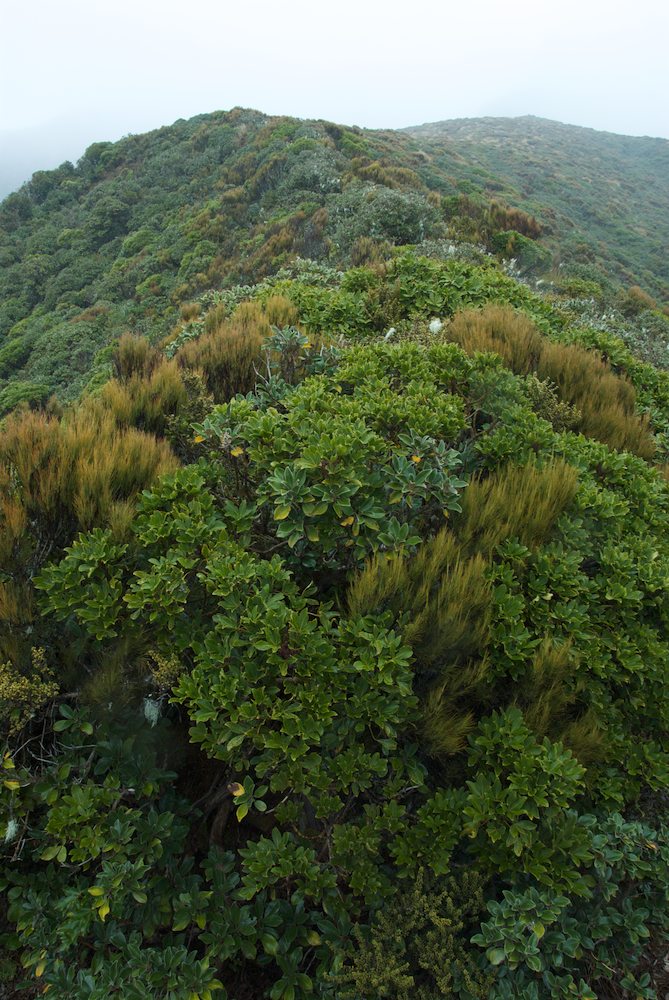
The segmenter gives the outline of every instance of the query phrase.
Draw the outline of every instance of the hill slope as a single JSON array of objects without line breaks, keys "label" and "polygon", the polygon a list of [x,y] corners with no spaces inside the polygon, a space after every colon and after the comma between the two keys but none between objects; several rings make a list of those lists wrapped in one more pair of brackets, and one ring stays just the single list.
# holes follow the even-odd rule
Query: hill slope
[{"label": "hill slope", "polygon": [[659,999],[666,991],[669,747],[668,657],[669,490],[659,462],[669,453],[669,375],[639,362],[616,339],[582,328],[487,259],[481,265],[402,252],[391,261],[346,271],[306,262],[299,274],[220,294],[163,349],[126,335],[115,352],[116,378],[62,415],[17,411],[0,429],[0,733],[8,740],[0,775],[0,878],[8,903],[0,912],[0,987],[27,1000],[46,987],[53,1000],[232,998],[239,1000],[437,1000]]},{"label": "hill slope", "polygon": [[489,118],[456,120],[427,124],[407,130],[440,165],[447,166],[455,149],[470,165],[471,169],[478,167],[507,183],[521,198],[519,205],[549,224],[546,207],[555,213],[550,242],[563,262],[590,265],[599,260],[622,281],[628,284],[638,283],[666,300],[669,288],[669,260],[665,251],[669,241],[669,141],[658,138],[622,136],[529,116],[515,118]]},{"label": "hill slope", "polygon": [[[666,262],[658,255],[669,221],[665,191],[658,189],[640,209],[629,193],[643,184],[647,192],[665,167],[667,144],[656,146],[654,140],[624,140],[578,129],[581,173],[588,178],[588,212],[576,219],[586,195],[573,195],[574,158],[563,163],[550,186],[546,180],[558,159],[562,126],[534,122],[530,130],[551,140],[522,137],[529,126],[511,122],[512,143],[502,139],[508,126],[428,125],[414,132],[365,131],[324,122],[267,117],[258,112],[238,109],[195,117],[143,135],[91,146],[78,164],[36,173],[30,182],[0,204],[0,380],[0,412],[24,400],[35,406],[55,391],[63,399],[75,398],[97,368],[106,374],[108,358],[103,349],[127,329],[157,337],[171,329],[181,306],[208,288],[257,280],[299,255],[345,265],[388,256],[393,245],[457,236],[520,259],[526,270],[541,270],[551,263],[543,242],[582,276],[582,259],[588,258],[588,276],[604,283],[615,274],[662,294]],[[644,230],[621,247],[619,228],[607,223],[612,198],[602,151],[613,143],[632,150],[648,148],[654,152],[643,173],[637,153],[620,156],[615,190]],[[527,192],[529,172],[537,190]]]},{"label": "hill slope", "polygon": [[[669,373],[638,358],[634,330],[618,312],[601,315],[603,288],[576,278],[530,287],[508,263],[452,234],[522,255],[527,269],[547,260],[536,219],[445,171],[456,167],[509,191],[458,153],[426,154],[411,136],[360,132],[236,111],[89,150],[81,164],[38,177],[4,207],[14,317],[6,328],[4,406],[38,372],[70,396],[94,373],[95,388],[67,406],[18,407],[0,426],[0,995],[56,1000],[378,1000],[565,1000],[657,1000],[666,994],[669,933]],[[620,304],[666,324],[639,291]]]}]

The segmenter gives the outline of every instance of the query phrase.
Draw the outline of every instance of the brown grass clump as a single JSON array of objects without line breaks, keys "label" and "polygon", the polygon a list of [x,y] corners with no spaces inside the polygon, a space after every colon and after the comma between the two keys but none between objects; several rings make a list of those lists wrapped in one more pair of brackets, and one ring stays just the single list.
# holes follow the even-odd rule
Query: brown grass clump
[{"label": "brown grass clump", "polygon": [[0,561],[4,562],[30,523],[32,533],[41,542],[42,529],[55,536],[105,523],[114,505],[132,498],[159,474],[175,469],[176,462],[167,444],[134,428],[120,429],[112,414],[99,415],[96,421],[91,420],[91,414],[81,408],[60,421],[32,411],[14,414],[8,418],[0,436]]},{"label": "brown grass clump", "polygon": [[465,555],[460,539],[446,529],[424,543],[412,559],[397,554],[374,557],[354,580],[348,591],[348,606],[351,614],[364,615],[390,608],[409,617],[403,633],[424,665],[446,660],[464,659],[479,652],[487,635],[491,598],[490,586],[486,577],[487,561],[479,554]]},{"label": "brown grass clump", "polygon": [[96,407],[75,409],[61,419],[29,410],[9,415],[0,434],[0,657],[19,664],[31,647],[34,617],[32,578],[45,563],[58,557],[78,532],[97,526],[110,526],[117,538],[127,533],[136,496],[159,475],[174,469],[178,463],[167,443],[132,427],[120,428],[112,412]]},{"label": "brown grass clump", "polygon": [[591,710],[579,713],[576,707],[580,690],[574,679],[573,651],[569,642],[557,643],[547,636],[537,650],[522,685],[516,703],[521,709],[528,725],[540,737],[547,736],[551,739],[563,742],[584,765],[602,759],[605,753],[604,737]]},{"label": "brown grass clump", "polygon": [[521,375],[535,374],[540,379],[549,381],[556,386],[560,398],[578,411],[575,429],[615,449],[626,450],[649,460],[655,454],[655,444],[648,418],[636,413],[636,392],[628,379],[613,372],[609,365],[593,352],[578,345],[551,342],[540,334],[528,318],[510,307],[492,305],[479,310],[467,310],[455,315],[447,330],[448,338],[459,344],[467,353],[492,352],[498,354],[515,373]]},{"label": "brown grass clump", "polygon": [[557,387],[562,398],[579,409],[581,416],[578,428],[585,434],[616,449],[629,451],[647,459],[655,454],[655,445],[648,418],[635,413],[636,394],[630,381],[616,374],[595,353],[577,345],[568,345],[546,342],[537,369],[540,378],[550,379]]},{"label": "brown grass clump", "polygon": [[200,313],[200,304],[196,302],[191,302],[187,303],[183,303],[180,308],[180,317],[183,322],[189,322],[197,318]]},{"label": "brown grass clump", "polygon": [[544,339],[527,316],[507,306],[492,305],[481,309],[469,309],[455,315],[447,328],[448,338],[459,344],[466,353],[486,352],[498,354],[516,374],[527,374],[535,369],[541,355]]},{"label": "brown grass clump", "polygon": [[113,364],[115,377],[121,382],[125,382],[136,376],[148,376],[160,363],[162,359],[162,354],[156,347],[152,346],[146,338],[129,333],[125,333],[120,337],[113,356]]},{"label": "brown grass clump", "polygon": [[[467,736],[496,690],[486,651],[489,642],[494,598],[490,573],[496,546],[512,536],[529,546],[544,543],[562,512],[574,497],[577,487],[577,471],[559,459],[544,465],[509,466],[487,479],[474,479],[463,492],[463,510],[450,528],[425,541],[413,557],[400,553],[376,555],[353,580],[348,591],[348,611],[353,615],[377,614],[391,609],[402,624],[402,634],[414,651],[417,687],[423,703],[419,734],[428,753],[443,758],[462,751]],[[585,753],[592,753],[599,737],[590,719],[586,724],[571,711],[574,695],[567,685],[568,649],[540,648],[527,679],[527,703],[530,709],[530,722],[539,734],[561,726],[560,736]]]},{"label": "brown grass clump", "polygon": [[267,314],[259,303],[245,302],[240,305],[230,319],[223,321],[209,332],[187,343],[178,353],[176,359],[180,367],[202,372],[208,391],[213,395],[215,402],[225,402],[238,393],[246,394],[254,388],[261,359],[262,344],[271,333],[271,325]]},{"label": "brown grass clump", "polygon": [[578,486],[576,469],[558,458],[543,466],[531,464],[523,466],[508,466],[486,478],[475,478],[469,483],[462,496],[462,513],[458,516],[457,531],[459,540],[465,550],[481,553],[489,557],[500,543],[508,538],[517,537],[521,543],[530,547],[540,545],[546,540],[560,515],[574,498]]},{"label": "brown grass clump", "polygon": [[269,324],[281,328],[288,326],[296,326],[299,321],[299,312],[297,308],[287,297],[279,295],[273,295],[265,302],[263,307]]},{"label": "brown grass clump", "polygon": [[476,723],[470,704],[476,703],[475,693],[488,670],[483,651],[488,635],[493,592],[487,576],[488,563],[480,554],[466,555],[457,537],[447,529],[424,543],[412,560],[398,554],[374,557],[353,582],[347,595],[350,614],[369,614],[390,608],[405,619],[403,634],[415,653],[418,685],[422,692],[421,737],[428,752],[435,756],[447,756],[462,750],[467,735]]},{"label": "brown grass clump", "polygon": [[89,412],[111,413],[119,426],[135,428],[160,435],[164,434],[170,416],[176,414],[185,405],[187,394],[177,362],[160,357],[158,363],[149,367],[148,372],[132,371],[123,378],[108,382],[95,398],[86,402],[83,407]]}]

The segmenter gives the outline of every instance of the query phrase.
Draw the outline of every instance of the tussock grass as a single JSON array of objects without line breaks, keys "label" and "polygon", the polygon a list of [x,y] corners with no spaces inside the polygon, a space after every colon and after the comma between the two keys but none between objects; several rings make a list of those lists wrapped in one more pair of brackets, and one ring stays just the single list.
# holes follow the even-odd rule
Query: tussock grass
[{"label": "tussock grass", "polygon": [[[186,343],[175,357],[180,368],[201,372],[208,390],[217,402],[227,401],[238,393],[247,393],[254,388],[261,359],[262,344],[271,333],[271,324],[267,313],[259,303],[247,302],[241,304],[230,319],[224,320],[200,337]],[[278,315],[281,311],[277,305],[271,315]]]},{"label": "tussock grass", "polygon": [[576,408],[580,414],[574,429],[615,449],[626,450],[649,460],[655,454],[655,445],[648,418],[636,412],[636,394],[630,380],[617,374],[595,353],[577,345],[552,342],[542,336],[527,316],[507,306],[492,305],[481,309],[468,309],[456,315],[446,329],[446,337],[459,344],[467,353],[493,352],[499,355],[514,373],[521,375],[536,374],[540,380],[548,380],[556,386],[561,399]]},{"label": "tussock grass", "polygon": [[462,511],[457,520],[457,532],[460,543],[466,551],[478,552],[490,558],[498,545],[507,538],[517,537],[522,544],[532,547],[542,544],[548,537],[558,518],[574,498],[578,485],[576,469],[560,459],[555,459],[541,467],[533,463],[522,466],[509,465],[489,476],[473,479],[462,494]]}]

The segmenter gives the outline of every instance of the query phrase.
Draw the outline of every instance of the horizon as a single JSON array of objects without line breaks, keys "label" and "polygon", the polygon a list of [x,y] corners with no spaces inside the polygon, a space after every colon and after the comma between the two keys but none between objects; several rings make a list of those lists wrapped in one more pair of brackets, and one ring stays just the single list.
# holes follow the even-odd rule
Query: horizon
[{"label": "horizon", "polygon": [[186,14],[177,0],[117,0],[113,9],[79,0],[35,0],[30,6],[8,8],[3,21],[4,49],[0,75],[0,191],[14,170],[14,187],[38,169],[51,169],[67,159],[76,160],[92,142],[118,139],[206,113],[208,108],[260,108],[264,114],[323,120],[370,129],[397,129],[464,118],[533,116],[619,135],[669,139],[669,110],[665,100],[669,79],[664,40],[669,36],[669,8],[651,0],[638,0],[632,16],[600,0],[563,0],[558,17],[529,0],[519,0],[508,10],[492,0],[474,0],[464,7],[417,0],[409,11],[380,0],[341,0],[334,15],[303,0],[289,0],[280,7],[268,0],[257,0],[252,19],[242,7],[192,0]]},{"label": "horizon", "polygon": [[[226,109],[220,108],[153,124],[136,130],[112,129],[112,134],[104,134],[104,129],[91,133],[92,126],[84,124],[78,136],[70,133],[57,148],[65,151],[64,155],[55,154],[47,164],[36,160],[45,136],[60,134],[66,118],[57,119],[35,126],[20,129],[0,130],[0,149],[4,141],[14,142],[22,136],[28,140],[23,149],[23,155],[16,156],[15,163],[0,162],[0,201],[9,196],[30,180],[34,172],[54,170],[63,163],[68,161],[76,164],[91,144],[98,142],[117,142],[134,135],[140,135],[171,127],[178,121],[230,112],[234,107]],[[268,117],[287,117],[305,121],[331,121],[335,124],[357,128],[367,131],[404,131],[431,125],[470,121],[501,120],[516,121],[523,119],[532,119],[577,129],[628,138],[669,141],[668,136],[614,131],[528,112],[517,114],[483,114],[415,121],[403,126],[363,125],[354,122],[320,118],[309,115],[280,115],[247,105],[234,105],[248,111],[253,111]],[[14,182],[14,186],[8,186],[19,174],[23,179]],[[28,168],[27,163],[35,164]]]}]

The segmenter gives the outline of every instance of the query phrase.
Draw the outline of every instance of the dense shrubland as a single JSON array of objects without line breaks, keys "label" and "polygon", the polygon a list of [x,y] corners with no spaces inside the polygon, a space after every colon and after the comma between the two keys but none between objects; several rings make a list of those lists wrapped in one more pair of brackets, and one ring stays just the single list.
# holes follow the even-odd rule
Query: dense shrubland
[{"label": "dense shrubland", "polygon": [[667,834],[669,495],[666,476],[669,375],[637,358],[626,344],[506,276],[491,262],[402,254],[343,272],[308,262],[252,285],[212,293],[183,308],[178,325],[160,342],[126,334],[109,355],[111,378],[72,406],[15,412],[0,431],[0,720],[6,740],[0,827],[3,843],[0,975],[19,996],[65,997],[351,999],[658,997],[669,918],[669,838]]},{"label": "dense shrubland", "polygon": [[[342,267],[372,264],[390,259],[396,245],[452,246],[453,239],[481,247],[498,259],[511,259],[526,279],[547,273],[564,286],[587,288],[596,297],[616,306],[633,333],[640,330],[652,353],[665,352],[669,326],[661,304],[667,300],[667,280],[661,250],[663,153],[651,159],[630,155],[619,164],[615,182],[633,188],[642,169],[640,191],[654,190],[656,201],[643,238],[628,224],[622,241],[616,219],[632,205],[641,214],[646,203],[630,194],[603,213],[602,228],[596,241],[583,228],[584,217],[593,225],[593,212],[575,211],[568,193],[578,186],[581,198],[593,197],[580,180],[601,170],[601,157],[579,147],[580,176],[572,185],[562,184],[558,196],[550,184],[528,196],[525,177],[517,173],[512,143],[505,143],[508,164],[497,150],[492,172],[461,156],[457,142],[445,145],[401,132],[363,131],[315,121],[299,121],[238,108],[177,122],[171,127],[109,143],[94,143],[76,165],[65,163],[54,171],[41,171],[0,205],[0,416],[23,403],[39,409],[53,393],[68,401],[108,378],[111,344],[128,329],[157,341],[171,332],[183,306],[209,289],[257,282],[302,256]],[[546,163],[565,156],[564,136],[556,144],[545,122]]]},{"label": "dense shrubland", "polygon": [[[544,227],[547,247],[555,252],[564,272],[605,282],[612,281],[629,286],[642,285],[647,292],[666,301],[669,273],[665,248],[669,234],[668,193],[663,181],[669,170],[669,145],[665,139],[645,137],[637,138],[584,129],[530,116],[515,118],[464,119],[424,125],[407,130],[436,167],[451,168],[455,153],[463,158],[474,183],[488,172],[499,178],[502,191],[509,184],[522,194],[511,204],[538,216]],[[501,228],[524,231],[513,224]]]}]

